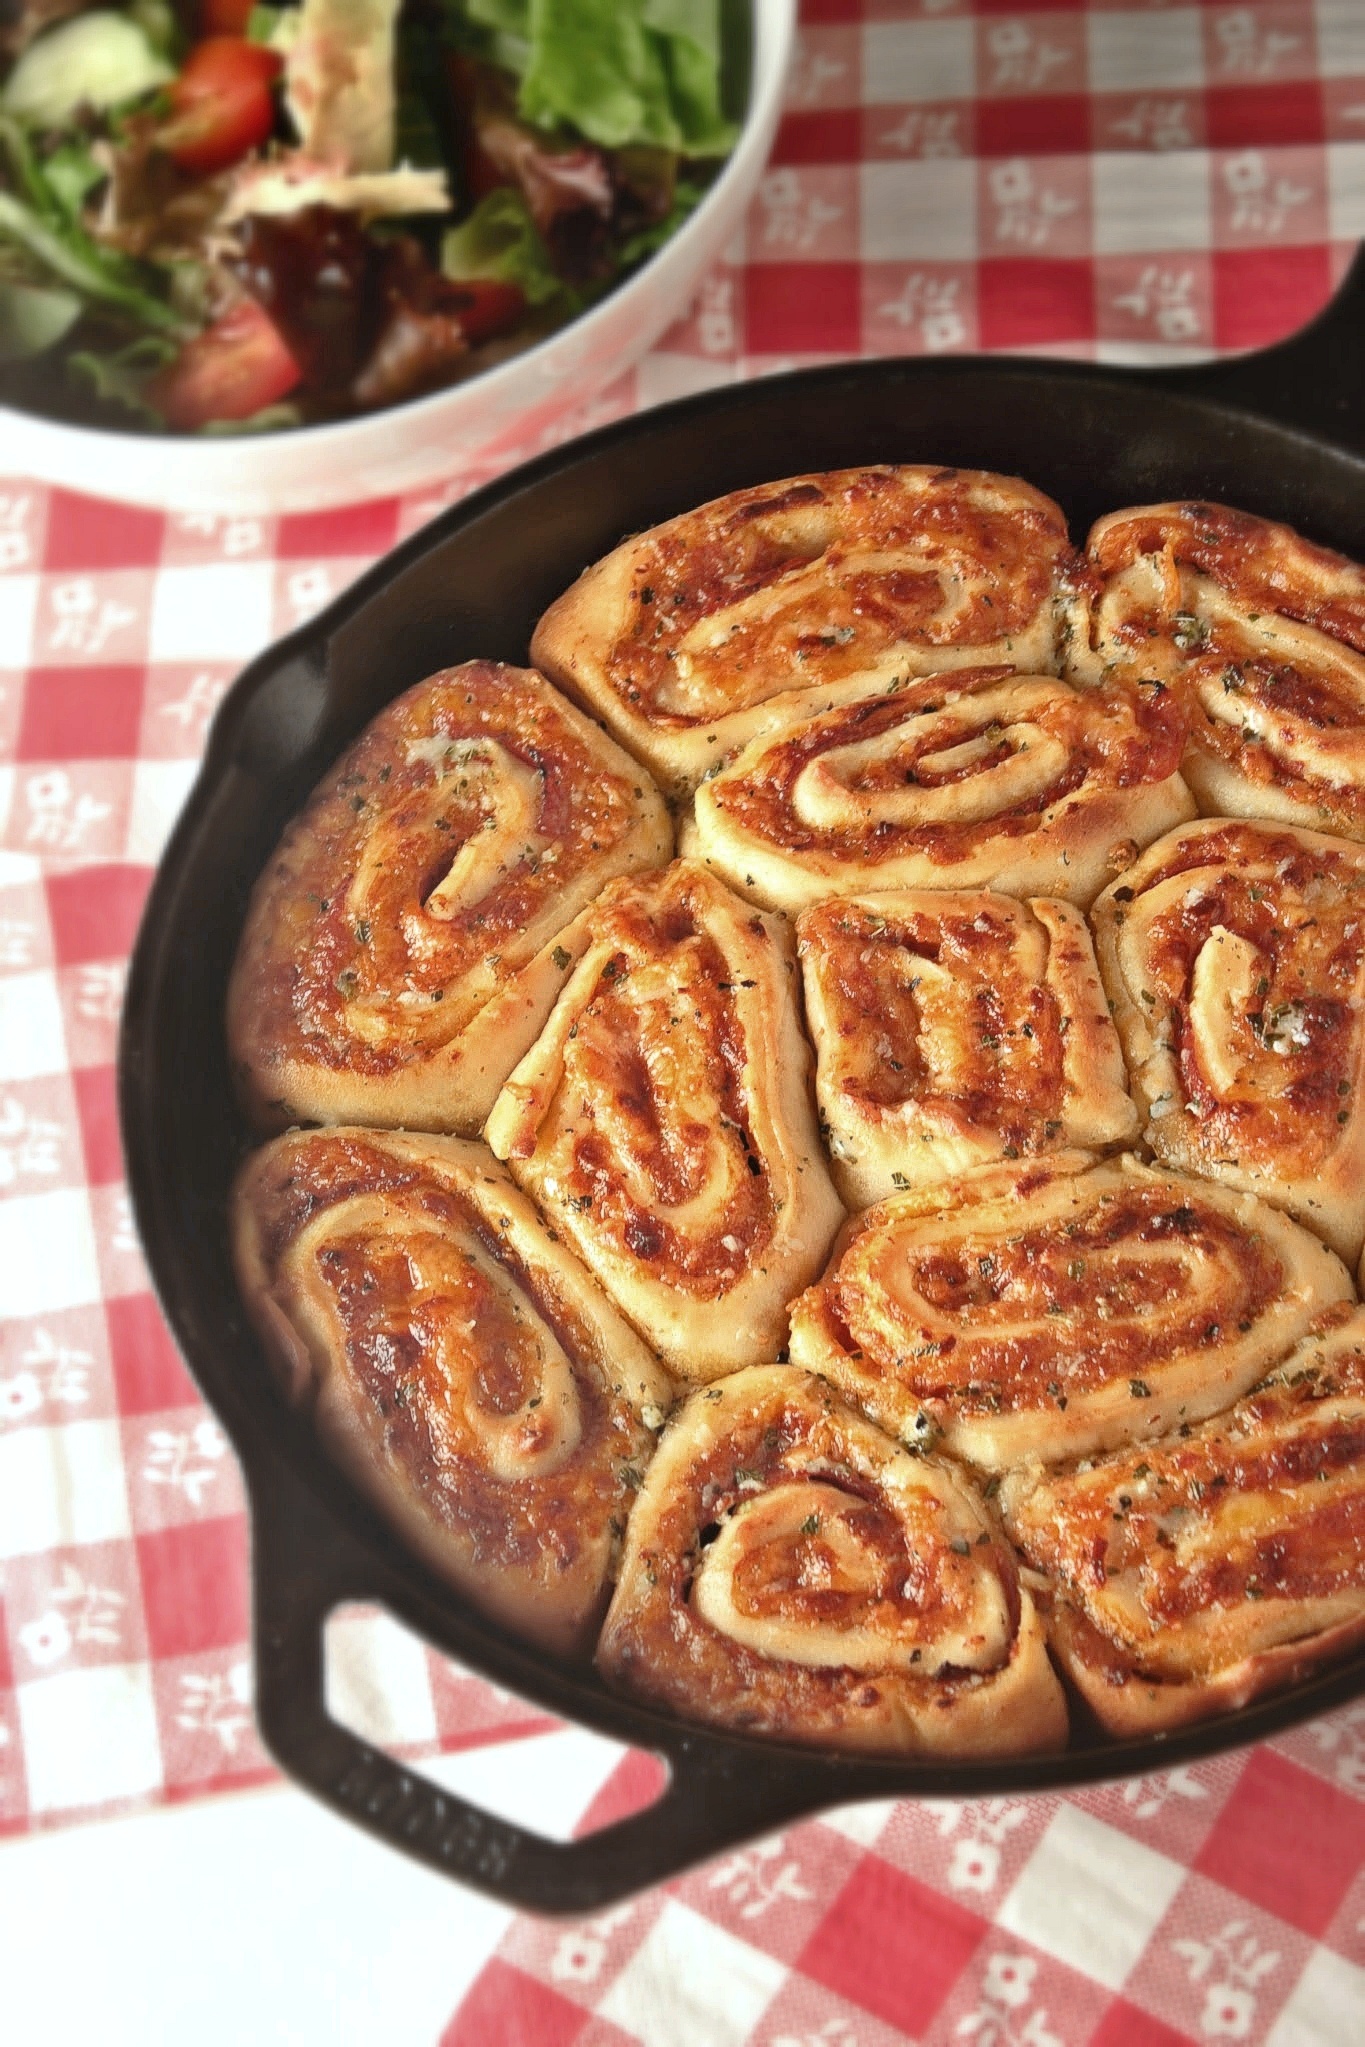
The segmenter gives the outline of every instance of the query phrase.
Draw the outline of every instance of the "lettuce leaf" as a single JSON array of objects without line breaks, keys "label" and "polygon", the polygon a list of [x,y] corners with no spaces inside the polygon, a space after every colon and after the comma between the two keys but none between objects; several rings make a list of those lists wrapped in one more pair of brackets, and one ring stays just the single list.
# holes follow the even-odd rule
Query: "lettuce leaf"
[{"label": "lettuce leaf", "polygon": [[146,335],[108,354],[84,349],[67,357],[67,369],[73,378],[106,402],[118,403],[145,423],[159,426],[165,423],[146,395],[153,378],[174,359],[179,349],[162,336]]},{"label": "lettuce leaf", "polygon": [[487,279],[519,285],[529,305],[541,305],[562,294],[567,299],[573,296],[554,271],[547,251],[520,192],[510,187],[500,187],[485,195],[464,223],[444,233],[441,248],[442,274],[458,283]]},{"label": "lettuce leaf", "polygon": [[524,118],[547,127],[568,125],[603,148],[618,148],[645,142],[695,157],[722,155],[732,146],[736,131],[721,110],[720,0],[448,0],[456,14],[483,39],[484,55],[520,77],[519,110]]},{"label": "lettuce leaf", "polygon": [[60,341],[76,321],[82,310],[81,300],[76,294],[67,290],[0,278],[0,364],[15,362],[40,354]]}]

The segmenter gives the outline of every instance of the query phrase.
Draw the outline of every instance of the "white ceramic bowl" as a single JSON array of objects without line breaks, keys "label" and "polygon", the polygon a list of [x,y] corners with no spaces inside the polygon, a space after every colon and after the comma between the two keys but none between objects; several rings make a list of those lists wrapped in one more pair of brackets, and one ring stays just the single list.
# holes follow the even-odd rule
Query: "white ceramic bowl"
[{"label": "white ceramic bowl", "polygon": [[772,147],[794,35],[797,0],[755,0],[750,106],[734,150],[693,216],[632,279],[593,309],[544,341],[465,383],[356,420],[264,435],[222,439],[127,434],[62,424],[0,405],[0,473],[28,476],[88,493],[166,509],[254,514],[313,509],[413,490],[451,473],[499,439],[524,441],[627,369],[681,311],[697,278],[739,226]]}]

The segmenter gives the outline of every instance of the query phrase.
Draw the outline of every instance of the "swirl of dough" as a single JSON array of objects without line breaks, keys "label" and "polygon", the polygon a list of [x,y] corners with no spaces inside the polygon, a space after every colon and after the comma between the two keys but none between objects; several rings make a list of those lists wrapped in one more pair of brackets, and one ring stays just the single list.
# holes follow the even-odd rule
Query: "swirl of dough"
[{"label": "swirl of dough", "polygon": [[1096,903],[1093,914],[1099,960],[1146,1123],[1145,1138],[1162,1161],[1274,1200],[1311,1226],[1352,1263],[1365,1240],[1365,850],[1347,841],[1268,822],[1207,820],[1158,840]]},{"label": "swirl of dough", "polygon": [[1163,679],[1180,693],[1190,715],[1190,737],[1182,769],[1203,813],[1265,817],[1365,840],[1365,573],[1357,564],[1306,541],[1290,529],[1213,503],[1151,505],[1111,514],[1093,529],[1089,547],[1092,580],[1077,579],[1083,591],[1068,659],[1080,673],[1111,665]]},{"label": "swirl of dough", "polygon": [[758,902],[793,913],[827,896],[887,889],[993,887],[1013,896],[1047,893],[1084,907],[1113,874],[1115,845],[1136,848],[1193,814],[1194,806],[1177,770],[1186,724],[1170,693],[1160,689],[1081,690],[1055,678],[990,669],[922,679],[889,690],[859,681],[828,690],[818,713],[774,736],[759,736],[699,788],[681,846]]},{"label": "swirl of dough", "polygon": [[307,1407],[328,1450],[416,1552],[471,1600],[513,1631],[562,1652],[585,1652],[602,1613],[623,1522],[672,1394],[656,1362],[483,1146],[454,1139],[339,1128],[285,1135],[248,1160],[233,1196],[234,1248],[242,1294],[294,1402]]},{"label": "swirl of dough", "polygon": [[1025,1166],[986,1168],[954,1184],[894,1197],[851,1222],[826,1276],[791,1307],[792,1362],[826,1376],[886,1428],[910,1443],[932,1442],[995,1471],[1027,1457],[1061,1459],[1168,1430],[1225,1406],[1281,1358],[1319,1310],[1353,1296],[1349,1277],[1336,1255],[1280,1212],[1247,1196],[1144,1166],[1129,1155],[1097,1164],[1076,1152]]},{"label": "swirl of dough", "polygon": [[820,1150],[809,1085],[810,1056],[797,1021],[793,948],[783,920],[759,915],[699,868],[678,862],[660,875],[613,884],[564,939],[581,957],[540,1039],[514,1071],[487,1121],[488,1142],[572,1242],[611,1297],[680,1377],[709,1377],[774,1354],[785,1343],[787,1299],[817,1273],[842,1214]]},{"label": "swirl of dough", "polygon": [[1046,1581],[1050,1639],[1064,1666],[1105,1727],[1117,1735],[1138,1735],[1237,1709],[1264,1692],[1297,1682],[1365,1640],[1365,1310],[1343,1308],[1330,1312],[1275,1373],[1226,1412],[1187,1431],[1057,1472],[1031,1467],[1007,1475],[998,1494],[1006,1523],[1028,1566]]},{"label": "swirl of dough", "polygon": [[861,1208],[906,1188],[931,1184],[992,1161],[1040,1151],[1131,1142],[1139,1130],[1136,1110],[1125,1089],[1123,1062],[1084,919],[1068,904],[1039,898],[1025,904],[991,892],[908,892],[836,900],[804,911],[797,924],[809,1026],[817,1049],[817,1096],[837,1186],[850,1208]]},{"label": "swirl of dough", "polygon": [[428,679],[392,703],[338,762],[283,837],[253,895],[229,991],[229,1041],[235,1068],[255,1121],[266,1129],[300,1119],[477,1132],[502,1082],[543,1023],[573,960],[559,936],[608,879],[667,861],[672,831],[662,801],[646,774],[537,673],[474,661]]},{"label": "swirl of dough", "polygon": [[597,1652],[599,1666],[611,1687],[692,1718],[805,1743],[884,1752],[989,1755],[1061,1747],[1066,1733],[1065,1701],[1042,1644],[1039,1622],[1011,1555],[970,1481],[937,1459],[911,1455],[815,1380],[786,1366],[756,1366],[732,1375],[693,1395],[669,1425],[633,1510],[618,1585]]},{"label": "swirl of dough", "polygon": [[587,571],[546,613],[533,637],[532,657],[556,682],[588,705],[650,767],[671,794],[684,795],[725,753],[783,717],[773,700],[855,676],[884,685],[894,677],[1002,662],[1047,670],[1056,661],[1056,600],[1076,564],[1062,513],[1050,499],[1015,479],[968,470],[882,466],[800,477],[732,493],[634,538]]}]

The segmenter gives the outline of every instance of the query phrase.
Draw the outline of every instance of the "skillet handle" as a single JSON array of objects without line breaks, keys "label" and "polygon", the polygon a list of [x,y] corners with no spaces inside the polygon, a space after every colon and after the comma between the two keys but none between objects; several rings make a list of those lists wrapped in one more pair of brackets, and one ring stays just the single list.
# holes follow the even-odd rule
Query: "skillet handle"
[{"label": "skillet handle", "polygon": [[1332,300],[1311,324],[1278,344],[1252,354],[1186,368],[1143,373],[1145,378],[1192,396],[1228,403],[1332,442],[1354,454],[1365,455],[1365,250],[1362,246]]},{"label": "skillet handle", "polygon": [[287,1774],[337,1811],[389,1845],[511,1907],[547,1914],[585,1914],[603,1907],[839,1796],[820,1766],[755,1770],[751,1750],[690,1728],[668,1729],[664,1741],[670,1781],[660,1799],[648,1808],[579,1841],[558,1842],[482,1810],[383,1753],[330,1716],[324,1698],[324,1625],[334,1606],[357,1599],[400,1604],[374,1556],[272,1457],[253,1470],[253,1558],[257,1720],[266,1745]]}]

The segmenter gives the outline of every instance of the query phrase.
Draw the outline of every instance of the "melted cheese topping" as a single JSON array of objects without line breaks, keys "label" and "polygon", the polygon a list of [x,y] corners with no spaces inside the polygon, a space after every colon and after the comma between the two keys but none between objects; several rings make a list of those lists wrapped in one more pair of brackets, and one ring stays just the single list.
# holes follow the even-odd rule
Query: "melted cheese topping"
[{"label": "melted cheese topping", "polygon": [[1007,1478],[1000,1494],[1008,1525],[1026,1558],[1136,1671],[1172,1683],[1208,1676],[1243,1658],[1365,1615],[1360,1559],[1365,1538],[1365,1316],[1358,1310],[1322,1336],[1310,1338],[1279,1372],[1224,1414],[1178,1435],[1053,1475],[1028,1470]]},{"label": "melted cheese topping", "polygon": [[1154,1150],[1169,1162],[1280,1201],[1354,1261],[1365,1236],[1365,851],[1347,842],[1268,823],[1210,820],[1162,839],[1099,900],[1094,915],[1100,959]]},{"label": "melted cheese topping", "polygon": [[1066,904],[1043,899],[1024,905],[991,892],[906,892],[826,903],[802,914],[798,927],[809,1023],[817,1048],[817,1094],[840,1189],[853,1206],[866,1206],[900,1188],[930,1184],[995,1159],[1070,1145],[1118,1143],[1136,1135],[1137,1115],[1125,1091],[1122,1060],[1083,918]]},{"label": "melted cheese topping", "polygon": [[[281,844],[254,897],[229,997],[234,1049],[256,1095],[284,1110],[332,1122],[354,1112],[377,1122],[411,1120],[449,1127],[440,1102],[442,1054],[539,959],[606,879],[666,859],[672,839],[663,805],[648,778],[534,673],[473,662],[432,678],[392,703],[332,770]],[[429,1101],[408,1099],[423,1072],[436,1063]],[[570,962],[567,954],[549,970],[545,1009]],[[501,1078],[524,1048],[514,1042]]]},{"label": "melted cheese topping", "polygon": [[243,1281],[268,1338],[295,1373],[295,1395],[315,1403],[320,1426],[369,1490],[478,1601],[490,1597],[529,1633],[576,1628],[601,1597],[615,1536],[654,1444],[643,1414],[658,1424],[671,1399],[666,1379],[482,1148],[449,1140],[339,1131],[297,1133],[255,1155],[236,1198]]},{"label": "melted cheese topping", "polygon": [[1091,535],[1090,557],[1100,580],[1100,593],[1087,619],[1080,665],[1099,660],[1163,677],[1179,691],[1192,717],[1186,776],[1205,810],[1274,817],[1365,838],[1365,576],[1357,565],[1303,540],[1289,529],[1214,504],[1140,507],[1102,520]]},{"label": "melted cheese topping", "polygon": [[1218,1409],[1278,1360],[1320,1309],[1351,1295],[1341,1263],[1304,1230],[1260,1203],[1122,1159],[1096,1166],[1074,1153],[1029,1169],[989,1169],[953,1186],[893,1198],[867,1213],[824,1279],[792,1308],[792,1360],[827,1376],[909,1442],[941,1437],[947,1448],[995,1470],[1026,1456],[1058,1458],[1155,1432]]},{"label": "melted cheese topping", "polygon": [[682,1375],[701,1376],[773,1352],[784,1338],[786,1298],[817,1268],[841,1212],[825,1172],[806,1092],[808,1060],[796,1020],[789,939],[776,921],[758,916],[699,870],[678,864],[655,881],[618,886],[587,913],[586,949],[537,1046],[513,1073],[488,1122],[489,1144],[552,1215],[624,1310]]},{"label": "melted cheese topping", "polygon": [[791,910],[821,898],[873,889],[994,885],[1010,893],[1050,892],[1084,904],[1110,874],[1114,842],[1140,843],[1193,810],[1177,772],[1185,723],[1168,692],[1078,692],[1057,678],[981,670],[918,681],[896,690],[847,686],[830,706],[774,736],[759,736],[697,791],[694,823],[683,844],[755,898]]},{"label": "melted cheese topping", "polygon": [[620,1689],[716,1723],[846,1747],[991,1753],[1055,1745],[1065,1732],[1064,1707],[1011,1559],[971,1483],[936,1460],[911,1456],[804,1373],[765,1366],[736,1374],[695,1395],[672,1423],[632,1515],[621,1575],[598,1653],[605,1677]]},{"label": "melted cheese topping", "polygon": [[1057,505],[1019,481],[980,472],[914,467],[875,467],[802,477],[734,493],[632,539],[592,568],[544,615],[533,641],[533,656],[546,672],[595,710],[679,795],[692,786],[729,750],[772,724],[790,721],[794,699],[856,677],[872,682],[993,662],[1046,670],[1056,661],[1056,596],[1078,564]]}]

